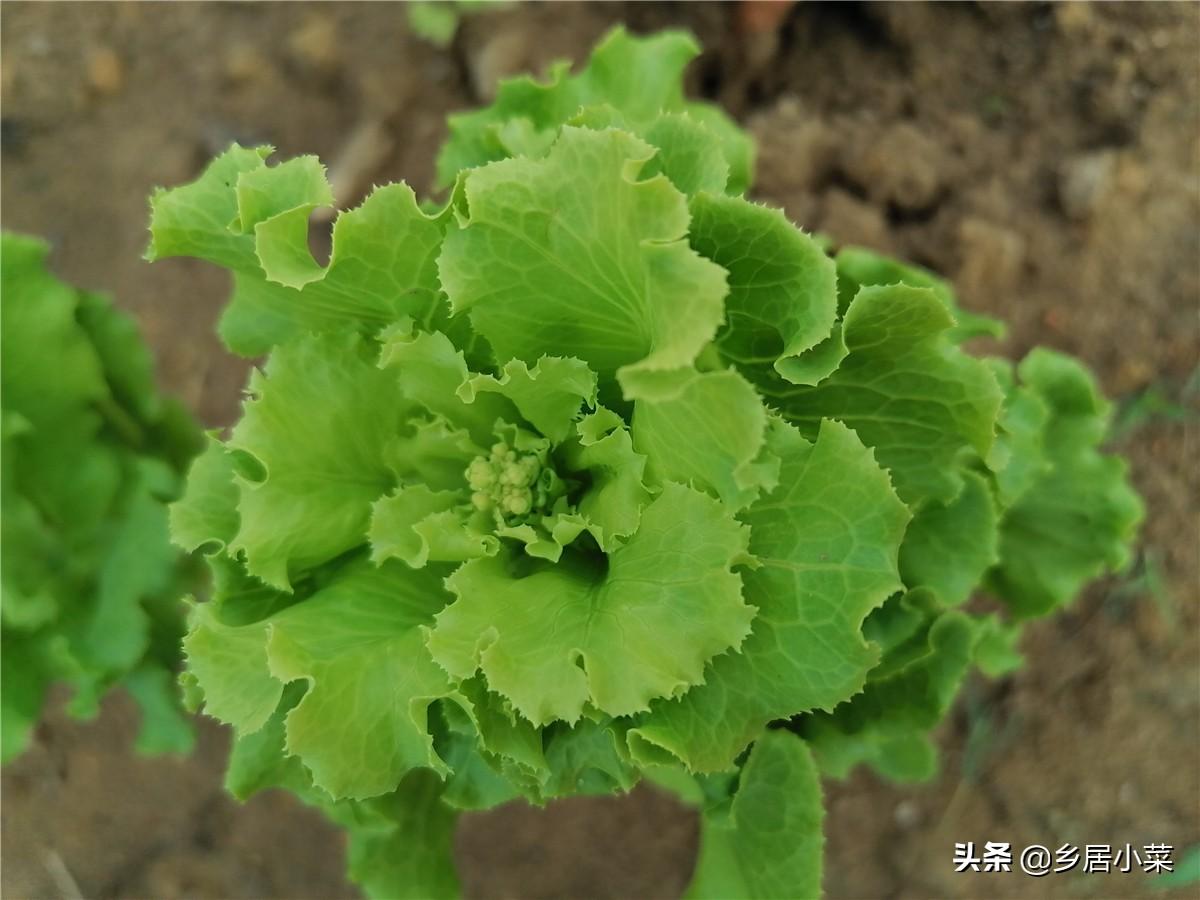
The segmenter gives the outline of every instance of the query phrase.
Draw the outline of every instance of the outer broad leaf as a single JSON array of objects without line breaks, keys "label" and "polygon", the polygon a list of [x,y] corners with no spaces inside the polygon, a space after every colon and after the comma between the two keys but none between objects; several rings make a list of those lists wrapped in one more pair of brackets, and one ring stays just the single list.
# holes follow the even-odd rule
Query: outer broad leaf
[{"label": "outer broad leaf", "polygon": [[349,876],[363,888],[368,897],[383,900],[451,900],[459,896],[459,886],[454,867],[453,838],[457,814],[441,801],[442,785],[432,772],[418,771],[409,774],[394,793],[371,803],[371,812],[376,814],[364,824],[350,827]]},{"label": "outer broad leaf", "polygon": [[469,701],[452,688],[444,673],[428,656],[421,631],[450,597],[442,586],[444,569],[413,570],[395,561],[378,568],[362,558],[347,564],[311,596],[264,619],[244,625],[225,625],[207,605],[197,607],[192,630],[185,643],[190,671],[197,677],[209,713],[235,726],[240,735],[255,732],[271,719],[287,683],[304,680],[308,691],[286,717],[286,753],[297,756],[311,772],[314,784],[336,799],[373,797],[393,790],[408,770],[427,766],[445,774],[448,766],[436,755],[427,725],[427,706],[447,698],[470,709]]},{"label": "outer broad leaf", "polygon": [[954,323],[943,303],[929,289],[896,285],[861,289],[844,317],[844,338],[850,353],[834,373],[817,386],[763,390],[786,418],[810,436],[823,418],[836,418],[853,428],[890,472],[900,498],[911,504],[928,498],[946,502],[954,498],[963,485],[956,462],[960,454],[970,450],[985,458],[991,445],[1002,395],[988,365],[968,356],[947,341],[944,334]]},{"label": "outer broad leaf", "polygon": [[171,590],[178,562],[178,552],[168,541],[167,512],[162,502],[152,495],[144,483],[135,482],[107,548],[98,575],[94,598],[82,621],[83,628],[73,649],[86,665],[109,672],[130,670],[146,651],[150,635],[150,620],[142,602]]},{"label": "outer broad leaf", "polygon": [[310,685],[305,697],[287,717],[287,751],[300,757],[312,773],[315,784],[335,797],[365,798],[390,791],[410,768],[428,767],[444,773],[449,769],[435,753],[426,722],[428,704],[445,697],[466,704],[426,653],[421,629],[449,599],[441,583],[445,572],[434,569],[413,570],[399,563],[385,563],[380,569],[363,562],[350,564],[340,578],[310,598],[270,618],[267,648],[271,674],[282,682],[304,678]]},{"label": "outer broad leaf", "polygon": [[974,620],[956,610],[927,618],[926,627],[911,640],[892,649],[877,672],[873,672],[865,690],[831,712],[819,712],[803,717],[795,728],[808,740],[823,773],[842,778],[855,766],[865,762],[885,776],[898,781],[919,781],[933,777],[937,764],[936,750],[927,735],[946,713],[974,659],[974,648],[981,628]]},{"label": "outer broad leaf", "polygon": [[1050,350],[1036,349],[1018,367],[1022,382],[1037,393],[1050,412],[1042,440],[1049,467],[1005,514],[1001,525],[1000,546],[1001,564],[989,575],[988,586],[1005,600],[1017,617],[1041,616],[1072,599],[1088,580],[1124,565],[1143,513],[1142,503],[1127,481],[1127,464],[1121,458],[1101,454],[1097,449],[1107,430],[1109,407],[1088,372],[1078,362]]},{"label": "outer broad leaf", "polygon": [[1032,386],[1017,384],[1013,364],[1005,359],[989,358],[988,362],[1005,393],[1005,402],[998,420],[996,438],[986,462],[993,474],[997,499],[1001,510],[1007,509],[1026,493],[1050,467],[1043,444],[1050,410]]},{"label": "outer broad leaf", "polygon": [[350,333],[306,337],[276,349],[264,370],[252,376],[249,389],[252,396],[227,445],[253,461],[238,477],[240,527],[231,549],[245,553],[249,571],[275,587],[289,588],[289,573],[315,566],[365,542],[371,503],[391,489],[395,479],[387,458],[411,407],[400,398],[393,375],[376,367],[370,345]]},{"label": "outer broad leaf", "polygon": [[189,631],[183,643],[189,673],[196,679],[203,693],[205,712],[232,726],[238,735],[255,733],[269,720],[279,703],[284,686],[270,675],[266,649],[269,625],[266,621],[234,626],[225,625],[213,604],[198,604],[193,608]]},{"label": "outer broad leaf", "polygon": [[747,533],[717,502],[687,487],[671,484],[643,511],[640,526],[627,543],[609,555],[607,571],[597,571],[582,557],[566,556],[555,565],[534,565],[530,574],[515,574],[506,559],[477,559],[464,564],[446,583],[459,599],[440,613],[428,639],[433,658],[455,678],[465,679],[481,669],[491,688],[509,699],[521,714],[538,726],[557,719],[576,722],[587,704],[611,715],[627,715],[646,708],[653,698],[675,696],[700,681],[705,663],[716,654],[738,646],[747,633],[753,612],[742,600],[740,578],[729,568],[744,556]]},{"label": "outer broad leaf", "polygon": [[769,447],[782,461],[779,487],[756,502],[741,517],[751,528],[751,551],[759,566],[744,574],[747,600],[759,609],[751,633],[739,653],[720,656],[709,665],[704,682],[675,701],[660,701],[636,720],[629,736],[631,752],[642,763],[662,762],[665,751],[695,771],[723,771],[768,722],[814,708],[830,709],[861,688],[878,655],[861,634],[864,617],[900,587],[895,558],[910,514],[893,493],[886,474],[852,431],[837,422],[823,422],[815,444],[809,444],[792,428],[778,423],[769,433]]},{"label": "outer broad leaf", "polygon": [[659,151],[657,160],[663,172],[679,190],[690,196],[703,191],[718,194],[724,191],[729,180],[730,167],[725,158],[722,144],[702,121],[685,114],[665,114],[658,117],[642,132],[645,139]]},{"label": "outer broad leaf", "polygon": [[40,713],[44,696],[51,683],[72,671],[63,636],[44,632],[28,635],[6,629],[0,636],[0,676],[5,686],[0,699],[0,762],[7,763],[25,750]]},{"label": "outer broad leaf", "polygon": [[[357,329],[376,331],[407,314],[427,327],[442,323],[446,313],[437,282],[435,262],[447,215],[428,216],[419,209],[411,188],[399,183],[375,190],[356,210],[342,213],[335,222],[329,266],[323,268],[314,261],[307,247],[307,217],[313,209],[330,204],[330,193],[321,167],[309,156],[268,168],[264,160],[271,148],[248,150],[236,145],[212,163],[194,184],[156,193],[152,199],[151,241],[146,257],[153,260],[174,256],[195,256],[220,265],[235,273],[235,293],[219,327],[229,348],[245,356],[258,355],[287,340],[310,331]],[[404,246],[405,253],[392,252],[395,246]]]},{"label": "outer broad leaf", "polygon": [[656,373],[689,366],[720,325],[725,287],[724,271],[691,251],[684,239],[689,221],[685,198],[664,177],[636,180],[654,151],[649,145],[624,132],[566,128],[544,160],[515,159],[492,163],[465,176],[465,192],[469,213],[463,228],[448,235],[439,262],[440,277],[455,311],[469,311],[474,328],[487,339],[501,362],[516,358],[532,364],[545,354],[570,355],[586,361],[610,389],[619,369],[626,394],[635,393]]},{"label": "outer broad leaf", "polygon": [[985,572],[998,561],[998,517],[988,484],[980,475],[968,472],[963,474],[964,486],[958,496],[947,504],[932,500],[918,510],[908,528],[900,552],[900,571],[907,587],[928,587],[936,593],[943,604],[953,607],[965,602],[982,579]]},{"label": "outer broad leaf", "polygon": [[156,665],[142,665],[129,673],[120,681],[141,709],[141,723],[135,746],[137,752],[147,754],[174,753],[182,754],[190,752],[194,746],[195,738],[190,721],[180,708],[174,674],[166,668]]},{"label": "outer broad leaf", "polygon": [[837,313],[837,284],[834,264],[817,242],[791,224],[779,210],[751,203],[743,199],[702,194],[691,200],[692,225],[689,239],[694,250],[729,270],[727,322],[716,340],[720,352],[753,380],[774,380],[775,374],[794,384],[816,384],[830,373],[845,354],[845,345],[833,331]]},{"label": "outer broad leaf", "polygon": [[693,880],[685,896],[694,900],[726,900],[737,897],[746,900],[814,900],[821,895],[823,836],[823,808],[819,775],[804,741],[785,731],[767,731],[756,741],[745,764],[727,817],[719,817],[706,811],[702,820],[700,853]]}]

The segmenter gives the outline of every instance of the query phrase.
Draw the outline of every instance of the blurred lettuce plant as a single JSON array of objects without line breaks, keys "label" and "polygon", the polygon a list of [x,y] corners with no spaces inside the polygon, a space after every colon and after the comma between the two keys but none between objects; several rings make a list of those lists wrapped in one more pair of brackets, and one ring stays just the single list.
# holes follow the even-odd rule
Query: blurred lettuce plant
[{"label": "blurred lettuce plant", "polygon": [[73,688],[72,713],[92,716],[103,693],[114,684],[124,686],[142,706],[142,725],[137,747],[145,752],[184,751],[191,747],[192,729],[180,707],[175,686],[185,617],[181,600],[199,574],[168,540],[167,503],[180,495],[183,471],[201,446],[201,432],[181,406],[156,390],[151,358],[132,320],[114,309],[106,298],[62,284],[46,268],[47,245],[33,238],[6,233],[0,239],[0,357],[0,417],[2,533],[2,711],[3,759],[7,762],[26,748],[50,684],[63,681]]}]

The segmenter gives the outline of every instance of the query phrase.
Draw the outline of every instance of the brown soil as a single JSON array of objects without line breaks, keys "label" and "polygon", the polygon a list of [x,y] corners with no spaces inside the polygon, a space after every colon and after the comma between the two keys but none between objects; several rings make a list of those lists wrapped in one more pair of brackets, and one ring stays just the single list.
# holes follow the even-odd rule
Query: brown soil
[{"label": "brown soil", "polygon": [[[1128,399],[1153,386],[1179,402],[1200,358],[1200,5],[817,5],[792,8],[775,32],[743,33],[732,5],[603,4],[509,8],[467,21],[450,51],[439,51],[408,35],[402,7],[389,5],[31,4],[3,4],[3,226],[50,237],[57,271],[81,285],[111,291],[137,316],[156,351],[162,379],[212,427],[234,420],[247,365],[224,353],[211,330],[229,287],[225,276],[193,261],[140,262],[150,187],[184,181],[229,140],[272,142],[285,155],[314,152],[335,165],[350,136],[375,122],[375,158],[343,196],[398,177],[426,189],[446,110],[472,105],[499,74],[582,54],[610,23],[623,18],[638,31],[674,22],[691,28],[710,49],[694,69],[693,89],[718,99],[751,126],[763,148],[757,191],[806,227],[915,259],[955,278],[968,308],[999,314],[1012,324],[1012,338],[995,350],[1016,356],[1038,342],[1077,354],[1095,368],[1110,395]],[[1200,535],[1195,507],[1200,488],[1195,425],[1159,416],[1146,421],[1121,443],[1148,506],[1143,558],[1161,570],[1170,596],[1153,603],[1142,579],[1108,580],[1055,620],[1031,628],[1023,644],[1028,667],[1000,683],[973,681],[942,732],[943,774],[929,786],[894,787],[862,772],[828,788],[826,891],[830,897],[1131,897],[1152,893],[1141,875],[953,875],[953,842],[1168,844],[1181,851],[1200,842]],[[348,897],[341,835],[284,794],[265,795],[240,807],[220,792],[226,732],[206,721],[194,758],[143,760],[129,754],[135,715],[125,697],[113,697],[95,723],[70,723],[56,703],[31,752],[3,772],[3,895],[7,897]],[[649,789],[631,797],[563,802],[541,812],[515,806],[465,819],[457,857],[468,894],[475,897],[672,897],[682,889],[696,844],[694,818]]]}]

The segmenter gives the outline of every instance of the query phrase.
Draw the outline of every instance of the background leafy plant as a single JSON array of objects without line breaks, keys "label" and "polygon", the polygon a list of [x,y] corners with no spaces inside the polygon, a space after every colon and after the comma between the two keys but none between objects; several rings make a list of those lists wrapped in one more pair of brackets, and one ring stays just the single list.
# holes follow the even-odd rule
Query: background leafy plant
[{"label": "background leafy plant", "polygon": [[81,717],[93,714],[104,691],[118,683],[132,694],[143,712],[137,747],[146,752],[185,751],[192,745],[192,730],[179,705],[174,684],[185,620],[179,598],[199,574],[168,540],[166,503],[179,496],[183,472],[201,444],[199,430],[181,405],[159,393],[154,383],[152,361],[131,319],[115,310],[105,297],[66,286],[45,269],[47,246],[38,239],[5,233],[0,240],[0,291],[4,295],[0,336],[4,366],[0,375],[2,438],[3,598],[2,606],[3,760],[8,761],[26,748],[49,685],[60,680],[73,688],[70,710]]},{"label": "background leafy plant", "polygon": [[[1003,326],[963,311],[937,276],[849,247],[832,256],[777,212],[744,200],[754,160],[751,142],[718,109],[684,100],[680,74],[697,47],[679,33],[640,40],[615,31],[582,70],[504,83],[493,107],[452,117],[438,175],[451,196],[443,209],[426,213],[405,185],[384,186],[336,222],[329,266],[319,266],[306,251],[308,214],[331,200],[320,165],[310,157],[267,166],[268,150],[230,149],[193,184],[154,196],[150,256],[199,255],[234,271],[236,291],[220,327],[231,350],[271,357],[251,382],[244,417],[226,441],[212,440],[173,513],[176,539],[210,553],[215,597],[195,608],[186,646],[193,700],[236,728],[228,785],[239,796],[283,784],[351,829],[351,874],[375,895],[444,895],[456,890],[448,852],[455,810],[626,788],[648,775],[704,809],[704,841],[692,892],[698,896],[811,896],[819,890],[820,800],[817,770],[838,776],[862,761],[897,779],[926,777],[936,764],[928,735],[973,664],[994,675],[1014,666],[1020,622],[1066,603],[1088,579],[1124,563],[1141,510],[1120,462],[1098,452],[1110,411],[1084,368],[1053,351],[1037,350],[1019,365],[969,356],[961,342]],[[981,583],[1003,603],[993,614],[965,606]]]}]

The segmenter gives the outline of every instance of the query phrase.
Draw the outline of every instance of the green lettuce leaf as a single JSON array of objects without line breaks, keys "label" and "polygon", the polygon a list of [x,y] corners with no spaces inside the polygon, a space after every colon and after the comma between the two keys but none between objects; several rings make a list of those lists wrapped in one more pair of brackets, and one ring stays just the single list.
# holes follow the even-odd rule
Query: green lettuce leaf
[{"label": "green lettuce leaf", "polygon": [[443,698],[470,707],[425,651],[422,630],[450,598],[441,584],[445,571],[433,568],[414,570],[395,562],[377,567],[365,560],[354,560],[339,568],[314,594],[259,621],[231,626],[219,620],[223,608],[198,607],[186,645],[190,668],[203,692],[208,712],[234,726],[240,734],[254,732],[266,725],[278,705],[285,685],[298,679],[308,683],[308,691],[286,718],[287,753],[298,756],[312,773],[314,784],[335,798],[367,798],[392,791],[408,770],[424,766],[446,774],[448,766],[435,752],[427,723],[427,706]]},{"label": "green lettuce leaf", "polygon": [[360,885],[368,897],[395,900],[451,900],[460,896],[458,877],[454,869],[453,839],[457,813],[441,801],[442,785],[435,775],[427,771],[416,771],[409,774],[394,793],[373,802],[371,811],[379,818],[349,828],[349,872],[351,879]]},{"label": "green lettuce leaf", "polygon": [[[631,432],[635,449],[647,456],[649,480],[656,485],[675,480],[715,494],[729,509],[742,509],[754,500],[761,489],[772,489],[778,482],[779,458],[763,454],[768,415],[752,386],[734,370],[704,373],[692,372],[680,373],[678,392],[669,397],[636,402]],[[681,434],[699,439],[680,441]]]},{"label": "green lettuce leaf", "polygon": [[466,215],[461,227],[447,235],[438,264],[440,276],[455,313],[468,312],[474,329],[486,339],[502,363],[514,358],[533,363],[544,355],[568,355],[586,361],[609,386],[618,373],[627,396],[649,392],[654,374],[689,366],[720,325],[725,287],[725,271],[691,251],[685,239],[689,219],[685,197],[663,177],[637,178],[654,151],[649,145],[623,132],[564,128],[546,158],[503,160],[472,171],[465,176]]},{"label": "green lettuce leaf", "polygon": [[685,895],[693,900],[737,898],[748,900],[777,900],[784,897],[817,898],[821,893],[824,812],[817,769],[803,741],[785,731],[767,731],[757,739],[743,768],[728,812],[707,812],[703,815],[699,857],[693,879]]},{"label": "green lettuce leaf", "polygon": [[926,780],[936,773],[937,754],[928,732],[944,717],[974,659],[974,651],[980,628],[970,617],[958,611],[938,612],[928,596],[910,594],[906,600],[925,610],[925,624],[915,636],[891,649],[878,669],[872,672],[864,691],[830,712],[817,711],[801,718],[793,727],[807,740],[824,775],[842,778],[857,764],[868,764],[886,777],[901,782]]},{"label": "green lettuce leaf", "polygon": [[394,486],[395,476],[389,464],[390,453],[412,407],[402,401],[393,376],[377,367],[372,346],[351,332],[308,336],[278,348],[263,371],[252,374],[246,408],[227,445],[242,464],[237,475],[239,527],[230,549],[245,556],[250,573],[279,588],[289,588],[291,575],[329,560],[365,542],[372,503]]},{"label": "green lettuce leaf", "polygon": [[860,247],[849,246],[841,249],[836,256],[840,307],[843,313],[863,286],[880,286],[902,284],[931,289],[953,317],[954,325],[947,333],[948,338],[955,343],[978,337],[1005,338],[1008,329],[1003,322],[994,318],[965,311],[959,307],[955,293],[949,283],[928,270],[889,258]]},{"label": "green lettuce leaf", "polygon": [[964,483],[960,494],[947,504],[932,500],[920,508],[909,525],[899,556],[900,571],[907,588],[926,587],[932,589],[945,606],[958,606],[967,600],[988,569],[998,561],[998,516],[989,486],[982,476],[969,472],[963,474]]},{"label": "green lettuce leaf", "polygon": [[[449,213],[427,216],[419,207],[412,189],[401,183],[376,189],[358,208],[339,214],[333,226],[332,249],[328,266],[319,266],[308,249],[308,220],[312,210],[332,204],[331,192],[322,168],[314,157],[300,157],[271,167],[265,164],[272,148],[245,149],[236,145],[213,162],[193,184],[156,192],[152,199],[151,240],[146,255],[150,261],[177,256],[197,257],[220,265],[235,274],[235,292],[220,324],[220,334],[230,350],[245,356],[261,355],[274,346],[307,333],[358,329],[373,333],[406,315],[428,327],[444,326],[449,314],[437,283],[436,260]],[[392,253],[392,246],[404,246],[404,253]]]},{"label": "green lettuce leaf", "polygon": [[715,341],[722,355],[753,380],[771,382],[775,374],[794,384],[814,385],[830,374],[847,352],[839,331],[833,331],[838,312],[836,267],[816,241],[792,225],[780,211],[736,198],[700,194],[691,201],[691,245],[698,253],[724,267],[729,272],[729,296],[727,300],[727,322]]},{"label": "green lettuce leaf", "polygon": [[638,718],[628,737],[633,757],[643,764],[665,761],[664,751],[696,771],[710,772],[730,768],[734,759],[769,721],[817,708],[829,709],[860,689],[878,656],[861,634],[864,617],[900,587],[896,558],[909,513],[893,493],[886,474],[852,431],[837,422],[825,421],[812,445],[790,427],[778,424],[770,433],[769,445],[782,461],[779,487],[756,502],[741,517],[751,528],[750,551],[759,566],[744,573],[747,600],[758,609],[751,634],[738,653],[720,656],[710,664],[702,684],[676,700],[656,702],[649,713]]},{"label": "green lettuce leaf", "polygon": [[743,602],[740,578],[729,568],[744,557],[748,534],[718,503],[687,487],[670,484],[643,512],[637,533],[608,557],[606,568],[597,572],[582,554],[566,556],[555,565],[531,566],[527,572],[513,572],[514,562],[503,558],[471,560],[458,569],[446,583],[458,599],[439,614],[427,640],[433,657],[453,678],[464,679],[481,669],[490,687],[509,699],[521,714],[538,726],[556,719],[575,722],[588,704],[615,717],[644,710],[653,698],[675,696],[701,680],[705,663],[718,653],[739,647],[754,611]]},{"label": "green lettuce leaf", "polygon": [[192,735],[171,689],[184,611],[175,602],[194,576],[183,557],[168,541],[166,503],[178,495],[181,471],[200,447],[200,431],[177,404],[160,394],[153,380],[153,360],[132,319],[113,308],[106,298],[74,289],[56,278],[45,265],[49,247],[38,239],[5,233],[0,239],[0,404],[0,541],[2,548],[0,620],[3,634],[3,758],[10,759],[25,747],[48,687],[60,680],[74,689],[68,711],[79,717],[93,716],[105,691],[123,683],[143,710],[137,747],[146,752],[180,751],[189,746]]},{"label": "green lettuce leaf", "polygon": [[[442,188],[451,185],[462,171],[514,156],[535,157],[546,152],[563,124],[580,124],[589,127],[621,126],[664,149],[664,167],[682,191],[703,185],[740,194],[748,188],[752,177],[754,144],[722,110],[709,104],[683,100],[682,72],[700,50],[693,39],[683,32],[671,31],[639,39],[619,27],[612,30],[595,49],[588,64],[576,75],[570,75],[568,63],[555,63],[542,83],[524,75],[501,82],[491,107],[449,116],[450,136],[437,157],[437,181]],[[717,184],[708,173],[723,170],[724,175]],[[712,159],[712,148],[720,150],[719,168]],[[696,134],[697,127],[708,137],[706,142]]]},{"label": "green lettuce leaf", "polygon": [[1004,514],[1000,531],[1000,564],[988,574],[987,585],[1020,618],[1040,616],[1073,599],[1086,582],[1107,571],[1119,570],[1129,561],[1131,545],[1144,512],[1141,501],[1128,482],[1126,461],[1103,454],[1098,449],[1106,433],[1111,409],[1088,372],[1076,360],[1042,348],[1032,351],[1018,367],[1021,382],[1036,393],[1049,412],[1042,441],[1048,467]]},{"label": "green lettuce leaf", "polygon": [[861,288],[844,316],[843,334],[849,352],[835,372],[816,386],[763,389],[769,400],[778,404],[782,415],[810,437],[824,418],[837,418],[853,429],[890,472],[899,497],[909,504],[930,498],[944,503],[955,499],[963,484],[956,460],[969,451],[986,458],[991,446],[1002,395],[989,366],[966,355],[946,339],[946,331],[954,324],[950,314],[932,290],[901,285]]}]

